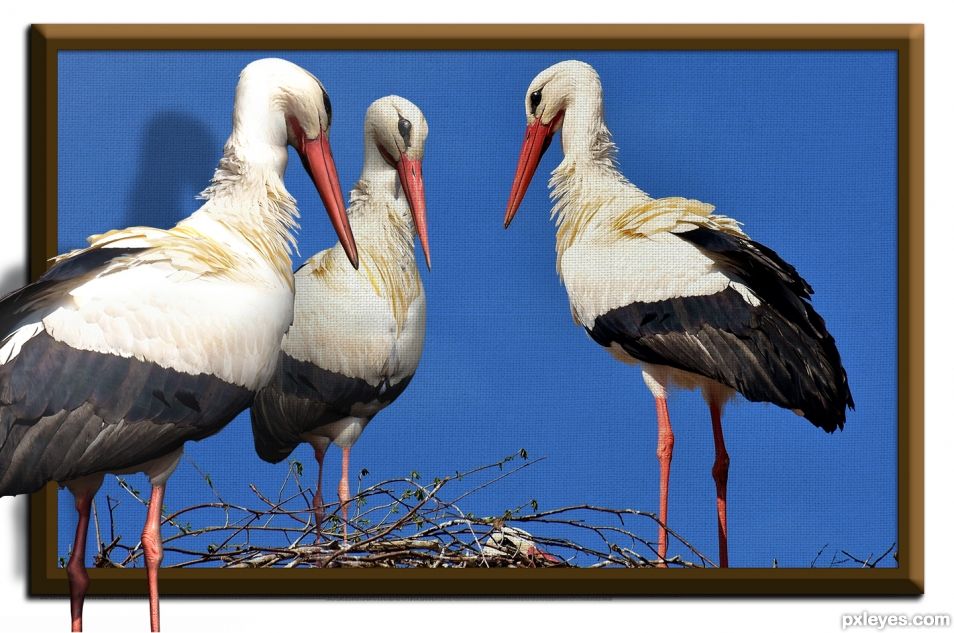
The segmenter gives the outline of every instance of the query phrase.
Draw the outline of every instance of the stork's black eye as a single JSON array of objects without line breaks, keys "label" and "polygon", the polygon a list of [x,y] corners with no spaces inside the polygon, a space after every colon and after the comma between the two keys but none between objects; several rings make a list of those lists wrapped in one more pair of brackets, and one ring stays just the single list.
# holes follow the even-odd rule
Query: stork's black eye
[{"label": "stork's black eye", "polygon": [[531,109],[531,113],[535,115],[536,109],[540,103],[542,98],[542,88],[541,90],[537,90],[530,95],[529,100],[530,105]]},{"label": "stork's black eye", "polygon": [[322,88],[323,100],[323,104],[327,114],[328,120],[328,126],[330,127],[332,119],[332,108],[330,99],[326,91]]},{"label": "stork's black eye", "polygon": [[411,122],[404,118],[399,115],[398,130],[405,143],[405,149],[411,146],[410,137],[412,126]]}]

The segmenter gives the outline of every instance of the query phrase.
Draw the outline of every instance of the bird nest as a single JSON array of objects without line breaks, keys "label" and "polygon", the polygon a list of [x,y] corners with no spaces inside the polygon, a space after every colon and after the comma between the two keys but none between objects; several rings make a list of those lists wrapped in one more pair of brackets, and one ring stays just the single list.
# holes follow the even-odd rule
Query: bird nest
[{"label": "bird nest", "polygon": [[[162,514],[166,567],[285,568],[353,568],[376,567],[413,568],[529,568],[552,567],[623,568],[655,567],[662,563],[655,538],[661,524],[655,514],[633,509],[616,509],[584,504],[542,510],[534,499],[491,516],[477,516],[465,510],[467,499],[542,461],[522,450],[499,461],[424,482],[418,472],[363,487],[367,471],[360,472],[359,491],[349,504],[349,519],[345,524],[339,503],[327,505],[321,525],[316,525],[311,505],[313,490],[302,483],[303,465],[293,460],[274,499],[249,485],[258,503],[250,506],[227,502],[221,497],[209,476],[203,474],[215,500]],[[93,508],[97,544],[96,567],[129,567],[143,564],[141,543],[127,544],[118,535],[105,542],[100,535],[100,520]],[[712,567],[715,563],[672,529],[668,528],[670,550],[682,551],[664,561],[668,567]],[[833,556],[829,566],[876,566],[896,549],[894,544],[881,556],[856,557],[846,552]],[[219,515],[219,522],[194,528],[191,517],[212,511]],[[149,502],[125,480],[117,478],[122,489],[144,506]],[[108,500],[110,534],[114,504]],[[818,552],[811,566],[818,562],[827,546]]]}]

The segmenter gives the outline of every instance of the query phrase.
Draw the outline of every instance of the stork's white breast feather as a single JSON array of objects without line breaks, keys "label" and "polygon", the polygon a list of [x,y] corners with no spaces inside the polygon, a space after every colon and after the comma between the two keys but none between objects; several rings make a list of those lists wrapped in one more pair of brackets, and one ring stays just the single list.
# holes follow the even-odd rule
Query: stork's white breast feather
[{"label": "stork's white breast feather", "polygon": [[671,233],[663,232],[646,237],[633,239],[596,240],[585,237],[566,250],[562,256],[561,269],[575,318],[585,327],[592,327],[595,319],[611,310],[635,302],[654,302],[679,297],[713,294],[724,290],[731,280],[715,267],[713,261],[701,253],[698,248]]},{"label": "stork's white breast feather", "polygon": [[[210,264],[192,259],[187,251],[158,247],[140,254],[124,265],[72,289],[70,302],[45,317],[42,323],[45,330],[55,339],[78,349],[136,358],[190,374],[211,374],[230,383],[256,390],[267,382],[277,360],[275,349],[291,318],[293,296],[291,290],[271,267],[252,258],[242,258],[236,261],[242,267],[227,274],[201,274]],[[136,246],[154,245],[156,240],[131,240]]]},{"label": "stork's white breast feather", "polygon": [[312,363],[324,369],[377,384],[385,375],[394,383],[415,372],[423,348],[425,303],[423,291],[412,299],[401,327],[394,315],[390,298],[377,290],[369,277],[372,271],[360,270],[356,272],[344,265],[337,265],[319,275],[315,274],[327,252],[313,256],[296,274],[296,293],[294,321],[283,342],[284,351],[298,360]]}]

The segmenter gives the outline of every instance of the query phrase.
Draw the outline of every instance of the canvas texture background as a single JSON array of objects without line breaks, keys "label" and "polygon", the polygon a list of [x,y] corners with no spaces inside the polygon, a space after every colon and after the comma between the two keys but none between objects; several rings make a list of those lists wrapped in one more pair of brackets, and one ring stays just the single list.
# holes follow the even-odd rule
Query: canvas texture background
[{"label": "canvas texture background", "polygon": [[[864,556],[885,550],[897,537],[896,274],[897,266],[896,57],[883,52],[61,52],[58,77],[59,251],[81,247],[87,235],[130,225],[170,226],[200,205],[193,197],[206,185],[229,133],[233,90],[240,68],[257,57],[280,56],[300,64],[323,80],[335,109],[330,139],[346,196],[362,169],[364,111],[378,97],[396,93],[419,105],[431,128],[423,160],[434,271],[422,273],[428,302],[427,337],[419,371],[404,395],[375,419],[352,451],[352,490],[363,467],[371,482],[419,471],[424,480],[491,462],[522,448],[546,460],[473,496],[465,509],[478,515],[497,514],[535,499],[542,508],[581,503],[655,511],[658,501],[655,412],[638,370],[614,360],[573,324],[557,273],[545,178],[562,157],[555,139],[510,230],[501,221],[525,125],[523,101],[528,83],[542,68],[571,57],[591,63],[602,76],[606,121],[619,147],[621,171],[649,195],[697,198],[742,221],[747,232],[794,264],[816,291],[814,303],[839,345],[857,406],[842,431],[830,436],[785,410],[735,399],[724,415],[725,442],[732,459],[729,477],[729,544],[734,566],[808,566],[823,546]],[[676,393],[670,401],[675,443],[670,496],[670,526],[711,557],[717,554],[711,432],[706,406],[698,394]],[[251,482],[264,491],[276,491],[289,467],[263,463],[254,453],[247,413],[213,438],[186,446],[186,455],[169,483],[165,504],[172,510],[213,498],[204,473],[231,502],[252,503]],[[333,233],[311,182],[292,152],[285,182],[302,209],[299,262],[333,243]],[[107,496],[117,501],[114,530],[129,544],[137,542],[146,510],[109,478],[96,502],[104,533]],[[68,554],[76,519],[67,493],[60,492],[59,556]],[[331,448],[325,463],[325,498],[333,499],[341,452]],[[309,483],[317,470],[307,446],[295,452]],[[127,480],[145,495],[149,487],[141,474]],[[220,520],[211,513],[191,518],[193,525]],[[168,552],[165,565],[182,559]]]}]

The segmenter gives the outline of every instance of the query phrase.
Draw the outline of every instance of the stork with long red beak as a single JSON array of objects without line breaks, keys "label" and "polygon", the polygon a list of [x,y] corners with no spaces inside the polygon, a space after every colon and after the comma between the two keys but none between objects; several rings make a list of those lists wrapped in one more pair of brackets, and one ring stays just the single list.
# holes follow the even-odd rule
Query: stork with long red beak
[{"label": "stork with long red beak", "polygon": [[325,89],[315,76],[287,61],[264,58],[243,69],[236,89],[232,131],[201,208],[169,230],[135,227],[90,237],[90,247],[60,256],[53,267],[37,281],[0,300],[0,495],[33,493],[52,480],[71,489],[79,516],[72,552],[66,568],[70,586],[73,631],[82,630],[82,608],[89,580],[84,561],[91,503],[106,473],[146,472],[153,487],[142,539],[149,589],[151,630],[159,630],[158,572],[163,552],[160,525],[165,483],[177,465],[185,442],[212,436],[252,402],[254,392],[267,383],[278,361],[281,341],[293,315],[293,282],[289,249],[299,212],[283,183],[288,144],[300,153],[344,246],[343,257],[356,267],[358,258],[328,141],[332,107]]},{"label": "stork with long red beak", "polygon": [[414,254],[414,232],[416,228],[428,268],[430,260],[421,159],[429,127],[422,113],[413,103],[393,95],[372,102],[365,119],[365,160],[362,174],[352,193],[349,213],[363,263],[359,272],[351,269],[340,246],[315,254],[296,273],[295,319],[282,344],[281,359],[270,384],[257,394],[251,413],[256,450],[262,459],[277,464],[304,441],[312,446],[319,468],[313,504],[319,534],[324,515],[321,469],[326,450],[332,441],[344,450],[338,496],[344,521],[343,532],[347,534],[350,450],[372,418],[404,392],[416,370],[422,353],[425,325],[425,298]]},{"label": "stork with long red beak", "polygon": [[774,251],[748,237],[734,219],[715,214],[713,205],[684,198],[654,199],[630,183],[616,168],[616,149],[603,119],[603,96],[600,78],[592,67],[579,61],[563,61],[543,71],[531,82],[524,102],[528,124],[505,216],[505,227],[513,220],[537,166],[555,133],[562,130],[563,159],[550,180],[557,230],[557,268],[567,290],[573,317],[596,341],[622,362],[641,364],[644,380],[656,401],[660,479],[658,555],[666,565],[669,473],[674,441],[667,406],[667,392],[673,387],[700,389],[709,404],[716,458],[711,472],[715,481],[720,566],[728,566],[726,495],[729,458],[723,439],[721,416],[724,404],[735,392],[752,401],[773,403],[796,413],[829,433],[844,426],[846,409],[854,405],[835,342],[809,301],[813,289]]}]

